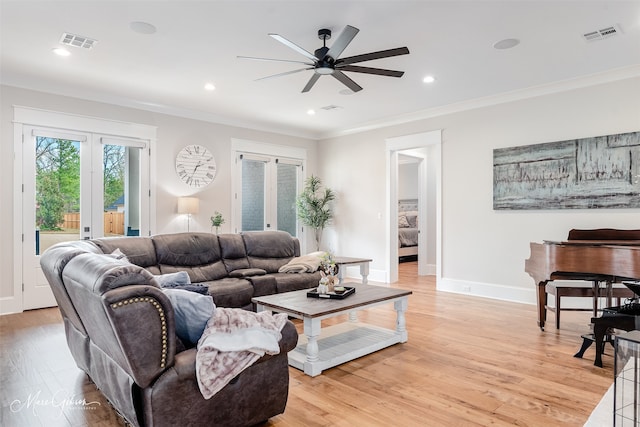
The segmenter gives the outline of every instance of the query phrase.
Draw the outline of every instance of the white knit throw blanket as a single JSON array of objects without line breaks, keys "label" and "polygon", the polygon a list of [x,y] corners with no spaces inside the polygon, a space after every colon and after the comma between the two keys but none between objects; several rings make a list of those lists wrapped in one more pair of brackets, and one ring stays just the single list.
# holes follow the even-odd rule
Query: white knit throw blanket
[{"label": "white knit throw blanket", "polygon": [[280,332],[286,323],[287,315],[280,313],[273,315],[269,312],[254,313],[247,310],[216,307],[213,316],[209,321],[198,343],[196,358],[196,374],[200,391],[205,399],[209,399],[228,384],[231,380],[265,354],[279,354]]},{"label": "white knit throw blanket", "polygon": [[300,256],[292,259],[286,264],[279,268],[279,273],[300,273],[309,272],[311,273],[317,271],[322,261],[322,257],[327,253],[320,251]]}]

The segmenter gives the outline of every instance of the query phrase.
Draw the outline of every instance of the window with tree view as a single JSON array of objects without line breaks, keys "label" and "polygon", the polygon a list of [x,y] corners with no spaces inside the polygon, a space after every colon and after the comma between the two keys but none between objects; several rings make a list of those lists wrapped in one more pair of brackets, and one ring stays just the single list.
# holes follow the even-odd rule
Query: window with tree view
[{"label": "window with tree view", "polygon": [[76,240],[79,236],[80,212],[80,142],[62,139],[43,137],[36,137],[36,244],[36,254],[40,253],[53,244],[61,241]]}]

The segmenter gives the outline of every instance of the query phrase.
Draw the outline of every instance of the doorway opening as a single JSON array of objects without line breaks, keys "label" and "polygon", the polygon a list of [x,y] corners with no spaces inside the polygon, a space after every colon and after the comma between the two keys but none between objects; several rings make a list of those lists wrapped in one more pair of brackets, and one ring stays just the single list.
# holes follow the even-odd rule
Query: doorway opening
[{"label": "doorway opening", "polygon": [[[389,218],[387,244],[387,270],[389,274],[389,282],[393,283],[398,280],[398,266],[402,256],[417,256],[419,275],[435,275],[438,282],[441,274],[441,158],[441,130],[387,139],[386,143],[387,161],[387,205]],[[408,236],[413,233],[413,241]]]}]

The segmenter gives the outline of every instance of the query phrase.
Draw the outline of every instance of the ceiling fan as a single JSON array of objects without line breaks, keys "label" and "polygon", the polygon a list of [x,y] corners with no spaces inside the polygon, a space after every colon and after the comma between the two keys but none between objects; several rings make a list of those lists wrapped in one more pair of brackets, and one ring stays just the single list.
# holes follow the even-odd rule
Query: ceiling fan
[{"label": "ceiling fan", "polygon": [[409,54],[408,48],[404,47],[385,50],[343,58],[338,58],[360,30],[348,24],[329,49],[326,45],[326,40],[331,39],[331,29],[319,29],[318,36],[323,42],[323,47],[315,50],[313,54],[290,41],[278,34],[268,34],[273,38],[306,57],[308,61],[304,61],[238,56],[238,58],[254,60],[301,63],[308,67],[264,77],[256,80],[262,80],[296,73],[313,69],[314,73],[302,91],[302,94],[309,91],[322,75],[331,75],[355,93],[363,89],[343,72],[344,71],[394,77],[401,77],[405,72],[392,70],[351,65],[356,63],[401,55]]}]

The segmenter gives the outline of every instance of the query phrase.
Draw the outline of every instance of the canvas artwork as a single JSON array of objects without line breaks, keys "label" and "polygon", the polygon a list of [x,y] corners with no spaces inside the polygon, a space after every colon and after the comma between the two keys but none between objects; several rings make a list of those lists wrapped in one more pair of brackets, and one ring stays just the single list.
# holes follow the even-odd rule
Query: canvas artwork
[{"label": "canvas artwork", "polygon": [[620,208],[640,208],[640,132],[626,133],[508,148],[497,149],[493,150],[493,205],[495,210]]}]

